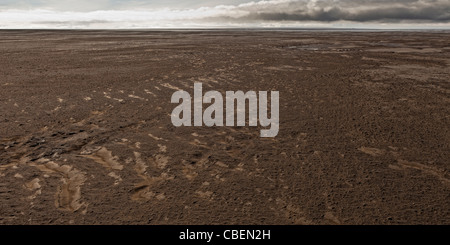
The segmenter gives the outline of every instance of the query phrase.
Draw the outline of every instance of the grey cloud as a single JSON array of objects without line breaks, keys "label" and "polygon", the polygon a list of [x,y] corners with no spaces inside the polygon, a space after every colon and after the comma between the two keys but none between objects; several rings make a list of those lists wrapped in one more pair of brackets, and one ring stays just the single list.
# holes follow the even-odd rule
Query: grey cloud
[{"label": "grey cloud", "polygon": [[104,24],[111,23],[110,21],[102,20],[91,20],[87,21],[39,21],[33,22],[34,24],[47,25],[57,26],[58,25],[81,26],[87,26],[95,24]]},{"label": "grey cloud", "polygon": [[[27,28],[31,27],[50,28],[54,27],[101,28],[141,28],[154,27],[225,26],[296,26],[316,24],[329,26],[345,24],[350,26],[354,25],[367,26],[391,24],[395,26],[411,25],[416,26],[438,26],[445,28],[450,28],[450,0],[307,0],[269,0],[246,2],[250,0],[230,0],[227,5],[219,3],[224,1],[213,0],[217,5],[198,7],[193,6],[202,6],[206,0],[189,0],[184,3],[193,2],[189,7],[171,7],[169,3],[167,8],[160,9],[154,6],[163,0],[152,1],[152,7],[148,7],[145,0],[134,0],[130,1],[120,0],[68,0],[64,1],[52,0],[18,0],[17,3],[23,3],[39,5],[39,8],[32,8],[25,10],[17,10],[7,7],[7,11],[2,9],[0,1],[0,22],[4,27],[13,28]],[[65,8],[78,5],[69,11],[62,10],[55,7],[64,3]],[[43,2],[52,7],[48,9],[38,4]],[[3,0],[4,5],[12,4],[12,0]]]},{"label": "grey cloud", "polygon": [[234,10],[246,11],[245,15],[237,17],[230,15],[223,15],[222,18],[229,20],[241,21],[245,20],[258,21],[315,21],[330,22],[334,21],[375,22],[398,22],[402,21],[417,22],[443,22],[445,23],[450,21],[450,1],[446,0],[399,0],[395,1],[381,0],[370,1],[366,0],[346,0],[336,1],[330,0],[304,1],[272,1],[254,2],[249,4],[237,6]]}]

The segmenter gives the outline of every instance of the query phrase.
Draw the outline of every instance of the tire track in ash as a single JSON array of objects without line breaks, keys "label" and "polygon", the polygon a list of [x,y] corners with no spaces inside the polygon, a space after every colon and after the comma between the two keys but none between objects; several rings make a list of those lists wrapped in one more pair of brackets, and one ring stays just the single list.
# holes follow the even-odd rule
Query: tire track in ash
[{"label": "tire track in ash", "polygon": [[[84,207],[85,209],[81,212],[85,215],[88,204],[81,200],[81,186],[85,183],[86,179],[85,173],[82,172],[70,165],[60,165],[55,162],[45,158],[41,158],[35,162],[32,162],[28,165],[35,167],[44,173],[60,177],[61,185],[57,187],[55,205],[58,209],[75,212]],[[36,183],[34,183],[33,188],[36,187]]]}]

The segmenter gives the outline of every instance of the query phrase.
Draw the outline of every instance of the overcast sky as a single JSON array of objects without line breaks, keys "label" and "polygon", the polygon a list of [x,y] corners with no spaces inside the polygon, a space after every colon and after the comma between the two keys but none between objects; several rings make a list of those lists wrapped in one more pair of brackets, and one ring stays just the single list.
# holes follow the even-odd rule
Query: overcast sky
[{"label": "overcast sky", "polygon": [[0,0],[0,28],[163,28],[172,27],[176,28],[193,27],[334,27],[351,28],[355,27],[368,28],[441,28],[450,29],[450,0],[278,0],[251,1],[247,0],[230,0],[226,1],[212,0],[190,0],[186,1],[164,0]]}]

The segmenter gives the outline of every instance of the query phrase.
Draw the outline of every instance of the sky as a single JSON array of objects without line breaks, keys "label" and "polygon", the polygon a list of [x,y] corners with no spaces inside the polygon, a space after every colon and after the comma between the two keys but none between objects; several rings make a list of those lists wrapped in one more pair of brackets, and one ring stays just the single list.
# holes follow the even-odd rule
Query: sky
[{"label": "sky", "polygon": [[404,28],[411,29],[450,29],[450,0],[262,0],[258,1],[242,0],[230,0],[226,1],[212,0],[189,0],[185,1],[165,0],[0,0],[0,28],[9,29],[35,29],[39,28],[72,29],[94,29],[169,28],[251,28],[265,27],[274,28],[280,27],[289,28],[371,28],[394,29]]}]

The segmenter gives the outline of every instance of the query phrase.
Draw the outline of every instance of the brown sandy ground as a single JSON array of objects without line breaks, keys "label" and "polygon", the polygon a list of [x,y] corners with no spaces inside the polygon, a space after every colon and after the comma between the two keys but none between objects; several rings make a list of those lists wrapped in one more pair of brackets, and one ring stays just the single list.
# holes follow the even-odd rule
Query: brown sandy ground
[{"label": "brown sandy ground", "polygon": [[[0,224],[450,224],[450,130],[450,32],[375,32],[237,31],[0,31]],[[176,105],[170,103],[171,94],[180,88],[192,92],[194,82],[202,82],[205,90],[280,91],[280,132],[276,138],[260,138],[257,127],[173,127],[169,114]]]}]

